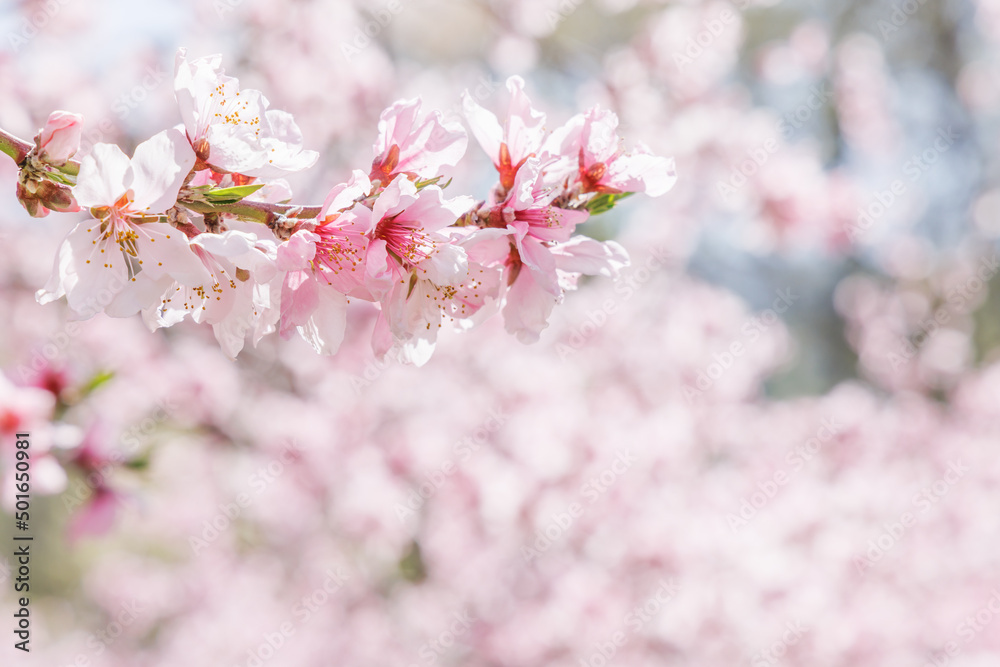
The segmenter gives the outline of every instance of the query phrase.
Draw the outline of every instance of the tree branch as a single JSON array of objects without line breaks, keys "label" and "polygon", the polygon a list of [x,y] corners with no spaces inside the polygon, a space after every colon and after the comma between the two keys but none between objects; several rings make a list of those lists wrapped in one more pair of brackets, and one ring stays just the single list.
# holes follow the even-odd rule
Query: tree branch
[{"label": "tree branch", "polygon": [[278,216],[284,216],[296,219],[315,219],[321,211],[322,206],[301,206],[286,204],[275,204],[263,202],[244,200],[234,204],[211,204],[203,202],[187,201],[177,202],[182,206],[198,213],[225,213],[264,224],[271,222]]}]

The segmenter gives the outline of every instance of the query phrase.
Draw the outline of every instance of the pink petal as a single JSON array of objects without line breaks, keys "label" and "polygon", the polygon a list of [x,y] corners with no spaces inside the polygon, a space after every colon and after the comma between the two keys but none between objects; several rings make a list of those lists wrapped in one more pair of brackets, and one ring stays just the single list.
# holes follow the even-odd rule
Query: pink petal
[{"label": "pink petal", "polygon": [[40,145],[43,158],[56,165],[64,164],[68,160],[79,150],[81,141],[83,119],[79,114],[63,111],[54,111],[50,115],[40,134]]}]

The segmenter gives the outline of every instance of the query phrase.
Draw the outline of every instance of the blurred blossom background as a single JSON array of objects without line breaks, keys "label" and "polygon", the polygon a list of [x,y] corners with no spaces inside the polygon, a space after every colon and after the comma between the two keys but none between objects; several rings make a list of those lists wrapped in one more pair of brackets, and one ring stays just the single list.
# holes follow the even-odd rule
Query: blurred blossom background
[{"label": "blurred blossom background", "polygon": [[[222,53],[225,70],[294,115],[320,164],[291,178],[298,202],[317,203],[354,168],[368,169],[380,111],[397,99],[416,97],[456,118],[464,89],[493,112],[506,108],[505,78],[518,73],[553,127],[598,103],[620,115],[622,136],[677,160],[678,186],[659,200],[635,197],[588,223],[587,234],[620,242],[633,258],[622,279],[589,279],[566,297],[537,345],[518,344],[495,318],[472,332],[446,334],[423,369],[373,357],[369,344],[375,309],[359,303],[339,355],[319,358],[303,341],[269,337],[229,362],[206,327],[184,324],[151,334],[137,318],[70,321],[64,303],[36,304],[60,242],[82,213],[30,219],[15,199],[16,167],[0,159],[0,445],[5,503],[0,539],[9,546],[14,432],[31,431],[33,449],[31,654],[13,650],[13,548],[0,548],[1,664],[47,667],[552,665],[992,666],[1000,663],[1000,524],[997,519],[1000,429],[1000,161],[1000,4],[994,0],[809,1],[633,0],[149,1],[7,1],[0,6],[0,128],[31,138],[54,108],[85,115],[84,145],[114,141],[126,150],[179,120],[171,80],[178,47],[193,57]],[[496,175],[474,141],[448,192],[484,198]]]}]

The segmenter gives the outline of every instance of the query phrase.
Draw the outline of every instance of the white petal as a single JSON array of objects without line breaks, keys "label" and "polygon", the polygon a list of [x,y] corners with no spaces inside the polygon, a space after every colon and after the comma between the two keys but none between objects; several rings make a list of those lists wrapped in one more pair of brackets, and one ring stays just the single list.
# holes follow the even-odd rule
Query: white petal
[{"label": "white petal", "polygon": [[[72,268],[74,261],[73,249],[67,238],[62,242],[53,262],[53,269],[49,279],[44,287],[36,292],[36,299],[39,304],[48,304],[66,295],[67,289],[71,289],[78,279]],[[78,224],[74,231],[80,227]]]},{"label": "white petal", "polygon": [[200,247],[212,254],[229,258],[234,258],[249,252],[254,248],[257,238],[248,233],[231,230],[221,234],[206,233],[200,234],[190,240],[190,244]]},{"label": "white petal", "polygon": [[164,275],[169,275],[184,285],[199,286],[207,283],[211,278],[205,266],[189,247],[187,238],[184,233],[166,224],[160,223],[141,224],[132,226],[137,235],[136,245],[143,272],[147,272],[151,278],[156,279]]},{"label": "white petal", "polygon": [[82,158],[76,186],[73,187],[73,194],[78,204],[83,208],[102,206],[112,206],[127,190],[126,177],[130,169],[130,161],[117,145],[102,143],[94,144],[91,154]]},{"label": "white petal", "polygon": [[71,247],[73,256],[65,286],[68,306],[77,316],[88,318],[101,311],[129,282],[127,265],[119,246],[113,242],[106,242],[97,238],[97,221],[86,221],[71,231],[66,240]]},{"label": "white petal", "polygon": [[132,180],[128,185],[133,191],[133,203],[131,209],[139,212],[162,213],[175,205],[180,187],[196,162],[196,157],[188,141],[180,131],[172,128],[158,133],[137,147],[131,162],[132,168]]},{"label": "white petal", "polygon": [[121,318],[130,317],[145,309],[159,305],[162,296],[174,281],[169,275],[154,280],[143,272],[130,279],[128,285],[117,294],[104,310],[108,316]]},{"label": "white petal", "polygon": [[457,245],[451,244],[445,244],[437,247],[436,251],[419,264],[418,275],[423,279],[429,280],[439,286],[454,285],[464,281],[468,273],[468,260],[465,250]]}]

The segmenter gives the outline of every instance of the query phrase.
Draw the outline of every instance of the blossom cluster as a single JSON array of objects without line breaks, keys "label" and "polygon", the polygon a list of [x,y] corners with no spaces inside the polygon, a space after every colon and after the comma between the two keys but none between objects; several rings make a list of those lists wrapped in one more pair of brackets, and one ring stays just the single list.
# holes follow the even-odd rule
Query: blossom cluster
[{"label": "blossom cluster", "polygon": [[[369,336],[377,307],[352,303],[348,330],[335,358],[319,356],[306,344],[264,340],[231,364],[206,328],[183,325],[150,336],[140,317],[67,321],[66,299],[38,308],[33,288],[44,283],[59,236],[0,204],[0,479],[13,478],[12,434],[32,432],[33,649],[35,664],[97,667],[339,665],[1000,665],[996,520],[1000,306],[992,256],[1000,236],[1000,7],[994,0],[963,4],[963,20],[943,22],[941,13],[922,7],[886,40],[877,20],[891,21],[895,8],[715,0],[571,3],[564,0],[375,4],[402,9],[389,26],[350,0],[241,1],[167,3],[181,16],[172,37],[192,44],[231,43],[243,78],[292,109],[310,148],[332,146],[366,169],[379,108],[372,101],[416,96],[457,102],[464,84],[481,104],[498,111],[504,81],[487,73],[532,72],[532,100],[561,119],[596,104],[618,111],[622,128],[641,128],[642,140],[670,149],[685,171],[668,198],[631,198],[627,223],[613,238],[631,251],[631,266],[616,280],[581,280],[580,290],[555,310],[538,345],[521,345],[495,318],[473,334],[442,337],[433,363],[419,369],[372,359]],[[16,57],[0,58],[0,117],[23,126],[53,102],[89,116],[84,145],[100,139],[130,146],[168,126],[159,113],[171,85],[127,98],[132,115],[119,131],[107,117],[102,139],[96,120],[162,54],[152,47],[168,39],[133,22],[154,12],[120,12],[120,5],[64,2],[65,7]],[[201,203],[237,212],[269,240],[267,210],[291,216],[275,183],[234,204]],[[906,164],[952,122],[960,139],[912,178]],[[0,553],[1,598],[16,606],[14,562]],[[196,226],[238,228],[234,213],[210,215],[187,208]],[[369,24],[383,30],[349,61],[336,44],[353,43]],[[56,182],[21,171],[41,206]],[[115,11],[133,39],[108,41],[108,16]],[[451,188],[472,192],[479,164],[460,170]],[[0,665],[28,661],[8,643],[0,647]],[[46,2],[17,3],[27,23]],[[336,171],[315,193],[295,192],[319,204]],[[209,189],[243,186],[228,177]]]},{"label": "blossom cluster", "polygon": [[220,56],[188,60],[183,49],[177,54],[174,90],[183,125],[164,130],[138,145],[130,158],[115,144],[99,143],[77,163],[70,160],[80,147],[82,117],[63,111],[53,113],[20,166],[19,198],[32,215],[85,209],[91,215],[69,233],[57,255],[51,279],[36,295],[41,304],[65,297],[72,312],[83,319],[101,311],[112,317],[140,316],[152,331],[188,320],[210,324],[223,350],[234,359],[248,339],[254,344],[274,330],[286,338],[297,332],[320,354],[334,354],[344,338],[350,299],[372,302],[380,306],[371,344],[379,356],[395,351],[408,362],[424,364],[432,354],[439,330],[446,322],[464,330],[500,312],[507,330],[525,342],[536,342],[557,303],[582,275],[614,276],[630,261],[622,246],[576,233],[579,225],[632,193],[662,196],[675,183],[674,160],[653,155],[644,145],[625,151],[614,113],[595,107],[549,132],[545,114],[533,108],[519,76],[507,80],[511,103],[502,120],[465,95],[462,105],[473,135],[494,163],[500,178],[485,200],[446,195],[445,170],[456,167],[467,151],[468,135],[461,123],[424,110],[420,99],[398,101],[381,113],[370,171],[355,170],[347,182],[334,185],[319,208],[291,205],[291,188],[283,177],[315,165],[319,154],[304,148],[302,134],[290,113],[271,108],[266,97],[223,73]]}]

